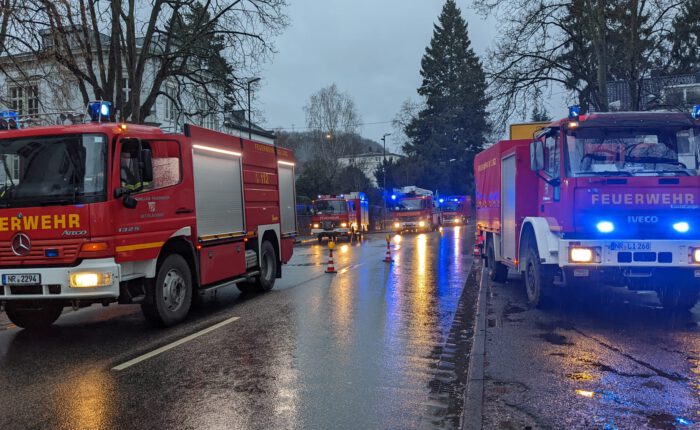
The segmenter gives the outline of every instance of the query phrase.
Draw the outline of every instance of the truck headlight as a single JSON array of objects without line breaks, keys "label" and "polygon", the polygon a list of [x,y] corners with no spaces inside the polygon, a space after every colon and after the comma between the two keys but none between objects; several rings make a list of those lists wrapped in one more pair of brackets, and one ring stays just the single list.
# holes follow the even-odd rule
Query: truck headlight
[{"label": "truck headlight", "polygon": [[317,229],[321,226],[317,223],[314,223],[313,226],[314,229]]},{"label": "truck headlight", "polygon": [[569,250],[569,258],[570,262],[575,263],[588,263],[593,262],[594,258],[594,250],[590,248],[582,247],[571,247]]},{"label": "truck headlight", "polygon": [[425,221],[420,221],[419,223],[419,227],[424,227],[425,225]]},{"label": "truck headlight", "polygon": [[108,286],[112,285],[113,281],[112,273],[96,272],[79,272],[70,274],[70,286],[73,288],[90,288]]},{"label": "truck headlight", "polygon": [[341,228],[347,228],[348,224],[345,222],[344,222],[340,224]]},{"label": "truck headlight", "polygon": [[394,225],[395,228],[400,228],[401,226],[402,225],[398,222],[395,222]]},{"label": "truck headlight", "polygon": [[692,264],[693,263],[700,263],[700,248],[691,248],[691,255],[690,255]]}]

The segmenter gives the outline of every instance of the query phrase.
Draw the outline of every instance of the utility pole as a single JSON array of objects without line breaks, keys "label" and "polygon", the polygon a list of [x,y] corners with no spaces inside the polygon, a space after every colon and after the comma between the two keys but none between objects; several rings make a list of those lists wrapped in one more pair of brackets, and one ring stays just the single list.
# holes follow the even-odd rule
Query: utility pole
[{"label": "utility pole", "polygon": [[258,82],[262,79],[258,77],[250,79],[247,82],[247,87],[248,109],[248,120],[249,136],[249,140],[252,140],[252,122],[251,118],[252,114],[251,99],[251,84]]},{"label": "utility pole", "polygon": [[383,177],[383,228],[386,229],[386,221],[387,217],[386,216],[387,208],[386,201],[387,197],[386,190],[386,137],[391,135],[391,133],[385,133],[381,139],[383,143],[383,166],[382,164]]}]

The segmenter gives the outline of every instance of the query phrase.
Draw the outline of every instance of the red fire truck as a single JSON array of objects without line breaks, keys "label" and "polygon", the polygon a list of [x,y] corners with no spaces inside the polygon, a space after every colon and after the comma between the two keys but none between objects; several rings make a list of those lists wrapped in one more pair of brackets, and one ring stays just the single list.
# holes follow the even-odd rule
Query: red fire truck
[{"label": "red fire truck", "polygon": [[501,141],[477,155],[475,161],[477,229],[490,278],[495,281],[505,281],[509,269],[522,273],[530,304],[536,305],[556,287],[589,291],[603,284],[622,286],[635,290],[655,290],[664,308],[689,310],[697,303],[700,283],[700,107],[696,108],[693,116],[677,112],[596,113],[582,115],[573,107],[568,118],[550,123],[532,139]]},{"label": "red fire truck", "polygon": [[317,237],[320,243],[324,238],[333,239],[344,237],[349,239],[362,237],[369,229],[369,205],[365,194],[361,192],[354,192],[343,195],[322,195],[313,201],[311,227],[311,234]]},{"label": "red fire truck", "polygon": [[389,209],[392,213],[392,225],[394,230],[398,233],[405,231],[435,231],[440,225],[440,215],[433,199],[433,192],[413,186],[406,186],[394,192],[391,196],[391,205]]},{"label": "red fire truck", "polygon": [[52,324],[65,306],[81,307],[96,303],[107,305],[113,302],[140,304],[147,320],[166,327],[186,318],[195,294],[235,284],[244,292],[269,291],[281,274],[281,266],[291,258],[296,227],[294,175],[294,159],[291,151],[271,145],[273,136],[258,134],[254,140],[217,132],[191,125],[184,126],[184,134],[166,134],[156,127],[101,122],[102,117],[109,117],[109,103],[98,102],[90,104],[91,123],[25,128],[20,126],[22,118],[2,116],[0,136],[0,186],[0,301],[11,321],[24,328],[36,328]]},{"label": "red fire truck", "polygon": [[440,210],[442,223],[445,225],[466,225],[472,217],[473,212],[471,196],[451,196],[439,200],[440,204]]}]

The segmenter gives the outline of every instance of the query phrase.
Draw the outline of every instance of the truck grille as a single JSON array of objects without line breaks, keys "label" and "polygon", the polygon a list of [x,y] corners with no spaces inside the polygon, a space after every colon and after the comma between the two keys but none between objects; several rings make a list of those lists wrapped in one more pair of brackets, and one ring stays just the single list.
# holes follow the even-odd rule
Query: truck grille
[{"label": "truck grille", "polygon": [[647,262],[653,262],[664,263],[669,264],[673,262],[673,254],[670,252],[661,252],[657,254],[656,252],[618,252],[617,257],[618,263]]},{"label": "truck grille", "polygon": [[326,221],[322,222],[322,228],[325,230],[331,230],[335,228],[336,224],[334,221]]},{"label": "truck grille", "polygon": [[[62,240],[34,240],[31,244],[31,249],[28,255],[20,256],[15,255],[11,248],[10,242],[0,242],[0,266],[19,266],[67,264],[72,263],[76,260],[82,241],[76,242],[70,242]],[[49,257],[46,255],[53,255],[57,252],[57,257]]]}]

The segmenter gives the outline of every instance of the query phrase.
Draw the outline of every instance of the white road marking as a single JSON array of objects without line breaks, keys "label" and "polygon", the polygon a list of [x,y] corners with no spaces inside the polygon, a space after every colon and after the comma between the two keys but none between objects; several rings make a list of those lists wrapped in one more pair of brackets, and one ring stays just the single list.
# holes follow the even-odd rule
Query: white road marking
[{"label": "white road marking", "polygon": [[140,356],[119,365],[112,368],[113,371],[121,371],[139,363],[159,355],[169,350],[195,339],[227,325],[239,319],[241,317],[232,317],[214,325],[174,342],[159,348],[146,354]]}]

